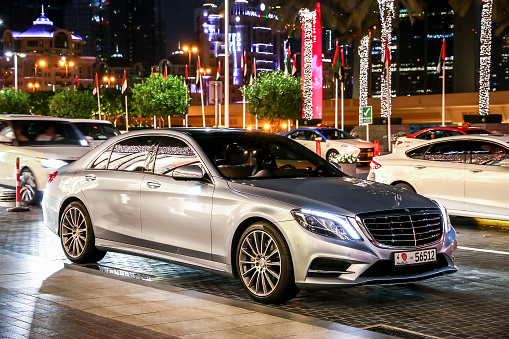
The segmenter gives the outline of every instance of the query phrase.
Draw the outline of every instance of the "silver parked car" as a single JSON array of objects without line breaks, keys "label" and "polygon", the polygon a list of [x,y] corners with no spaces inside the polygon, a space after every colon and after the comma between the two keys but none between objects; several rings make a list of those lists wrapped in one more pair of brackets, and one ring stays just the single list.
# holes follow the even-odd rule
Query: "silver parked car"
[{"label": "silver parked car", "polygon": [[51,176],[43,202],[44,220],[48,227],[59,236],[65,253],[70,260],[81,263],[99,260],[109,251],[119,251],[150,257],[237,276],[248,294],[255,300],[266,303],[282,302],[295,296],[300,289],[325,288],[371,284],[413,282],[457,271],[453,261],[453,252],[456,248],[456,235],[444,208],[433,201],[403,189],[347,176],[305,147],[285,137],[256,131],[205,129],[170,129],[132,132],[108,140],[77,161],[60,169]]}]

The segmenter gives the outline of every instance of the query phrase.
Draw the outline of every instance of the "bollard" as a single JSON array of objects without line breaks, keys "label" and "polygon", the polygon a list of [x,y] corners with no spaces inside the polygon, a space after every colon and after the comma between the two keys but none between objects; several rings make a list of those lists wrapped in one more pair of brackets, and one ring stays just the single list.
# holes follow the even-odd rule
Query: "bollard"
[{"label": "bollard", "polygon": [[374,148],[374,156],[378,156],[380,155],[379,146],[379,142],[380,141],[376,140],[374,142],[375,147]]},{"label": "bollard", "polygon": [[16,156],[16,207],[7,209],[8,212],[23,212],[28,211],[31,209],[30,208],[23,206],[22,208],[21,203],[21,197],[20,176],[20,158]]},{"label": "bollard", "polygon": [[321,156],[321,143],[322,139],[323,138],[319,137],[315,139],[316,145],[316,154],[320,156]]}]

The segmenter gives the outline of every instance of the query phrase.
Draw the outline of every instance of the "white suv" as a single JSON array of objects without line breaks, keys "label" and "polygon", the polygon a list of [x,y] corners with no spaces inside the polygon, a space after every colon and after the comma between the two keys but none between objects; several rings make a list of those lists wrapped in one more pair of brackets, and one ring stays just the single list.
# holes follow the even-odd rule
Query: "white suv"
[{"label": "white suv", "polygon": [[26,115],[14,115],[0,114],[0,186],[15,187],[16,183],[15,161],[16,157],[20,157],[21,180],[21,200],[27,204],[35,204],[39,202],[50,174],[60,167],[76,160],[91,149],[81,132],[71,123],[63,119],[42,116]]}]

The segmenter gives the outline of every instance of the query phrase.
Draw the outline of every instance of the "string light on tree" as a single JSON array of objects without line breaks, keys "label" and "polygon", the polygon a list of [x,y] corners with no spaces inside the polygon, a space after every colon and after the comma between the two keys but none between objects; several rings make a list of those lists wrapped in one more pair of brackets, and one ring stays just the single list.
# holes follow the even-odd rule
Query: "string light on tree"
[{"label": "string light on tree", "polygon": [[493,0],[483,0],[483,7],[481,17],[481,35],[480,40],[481,44],[480,51],[479,97],[479,111],[480,115],[489,115],[489,94],[490,88],[491,66],[491,55],[492,33],[492,16]]},{"label": "string light on tree", "polygon": [[362,108],[368,106],[368,80],[369,58],[369,35],[367,35],[362,38],[359,46],[358,51],[360,58],[360,63],[359,86],[359,125],[366,125],[362,123],[363,119],[362,114]]},{"label": "string light on tree", "polygon": [[301,9],[299,12],[300,20],[302,25],[302,29],[304,33],[304,74],[302,75],[303,79],[303,94],[304,104],[303,110],[305,119],[310,120],[313,116],[313,99],[312,76],[313,43],[313,24],[316,19],[316,12],[305,9]]},{"label": "string light on tree", "polygon": [[[381,47],[382,57],[384,61],[386,57],[391,57],[385,55],[385,50],[384,45],[387,40],[389,48],[390,51],[390,46],[392,31],[392,22],[395,16],[394,9],[394,0],[378,0],[382,26],[381,37],[382,46]],[[391,70],[389,66],[388,73],[386,76],[382,76],[381,83],[381,114],[383,117],[387,117],[391,115]]]}]

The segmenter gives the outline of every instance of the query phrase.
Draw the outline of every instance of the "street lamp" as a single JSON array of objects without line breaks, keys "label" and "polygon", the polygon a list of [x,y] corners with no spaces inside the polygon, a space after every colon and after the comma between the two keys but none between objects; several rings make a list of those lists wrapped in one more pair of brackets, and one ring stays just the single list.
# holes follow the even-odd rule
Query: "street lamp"
[{"label": "street lamp", "polygon": [[108,82],[108,88],[111,87],[111,82],[115,82],[115,77],[111,76],[112,77],[104,76],[103,79],[104,82]]},{"label": "street lamp", "polygon": [[15,90],[19,89],[18,88],[18,70],[17,72],[18,66],[18,62],[17,60],[18,56],[22,58],[26,57],[26,54],[22,53],[14,52],[10,52],[10,51],[5,53],[5,56],[9,58],[13,56],[14,56],[15,77]]},{"label": "street lamp", "polygon": [[35,84],[33,88],[35,92],[35,89],[39,87],[39,84],[37,82],[37,67],[44,67],[46,64],[47,63],[43,60],[38,60],[40,61],[36,62],[34,68],[35,68],[34,73],[35,76],[34,79]]},{"label": "street lamp", "polygon": [[66,71],[66,80],[68,77],[68,67],[74,67],[74,62],[72,61],[67,61],[65,57],[61,57],[63,58],[59,61],[59,65],[62,67],[65,67]]},{"label": "street lamp", "polygon": [[185,46],[181,49],[185,52],[188,52],[189,58],[189,63],[188,61],[189,69],[189,73],[191,70],[191,53],[196,53],[198,52],[198,48],[194,46],[192,47]]},{"label": "street lamp", "polygon": [[40,87],[39,83],[35,83],[37,82],[33,83],[31,81],[28,85],[28,87],[32,89],[33,91],[34,93],[36,89]]}]

